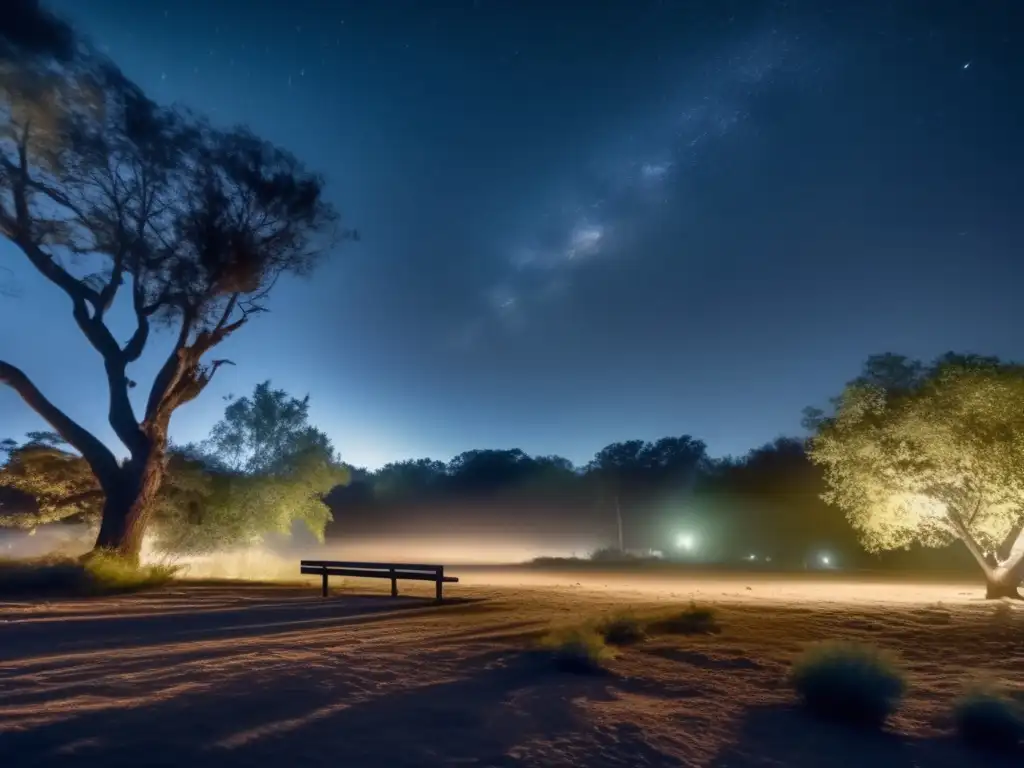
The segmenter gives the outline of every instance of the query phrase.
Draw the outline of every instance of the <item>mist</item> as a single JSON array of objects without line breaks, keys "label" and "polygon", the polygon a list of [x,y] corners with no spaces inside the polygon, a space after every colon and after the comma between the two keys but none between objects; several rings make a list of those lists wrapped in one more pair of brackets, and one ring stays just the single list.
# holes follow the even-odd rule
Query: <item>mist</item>
[{"label": "mist", "polygon": [[[468,534],[439,533],[428,535],[420,533],[365,534],[320,542],[303,526],[297,524],[289,535],[271,534],[258,543],[200,555],[169,554],[159,550],[155,536],[147,536],[140,556],[144,564],[171,564],[180,568],[180,577],[187,579],[238,579],[268,581],[293,581],[300,580],[299,559],[324,559],[383,562],[422,562],[449,566],[468,565],[508,565],[526,562],[538,557],[585,556],[605,543],[598,537],[547,534],[533,537],[521,533],[513,536],[498,531]],[[10,530],[0,531],[0,556],[16,559],[56,556],[76,557],[90,550],[95,534],[87,525],[52,524],[29,531]]]}]

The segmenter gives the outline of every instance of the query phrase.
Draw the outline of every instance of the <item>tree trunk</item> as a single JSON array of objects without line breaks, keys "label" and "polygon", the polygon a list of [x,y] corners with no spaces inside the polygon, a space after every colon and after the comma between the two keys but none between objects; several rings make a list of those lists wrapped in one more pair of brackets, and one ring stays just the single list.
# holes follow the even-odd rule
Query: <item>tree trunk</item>
[{"label": "tree trunk", "polygon": [[122,469],[116,481],[108,489],[99,532],[94,549],[113,552],[130,562],[138,564],[145,532],[151,515],[152,508],[164,477],[165,469],[161,451],[153,451],[150,455],[140,460],[131,460]]},{"label": "tree trunk", "polygon": [[1021,580],[1020,567],[1014,568],[1004,566],[992,569],[986,573],[986,599],[1000,599],[1005,598],[1018,599],[1024,599],[1017,590]]},{"label": "tree trunk", "polygon": [[986,581],[986,599],[1000,599],[1005,598],[1024,599],[1018,591],[1024,572],[1024,527],[1016,526],[1000,548],[1008,554],[1004,559],[1000,559],[994,554],[986,554],[966,528],[958,514],[954,514],[949,516],[954,528],[963,542],[983,571]]}]

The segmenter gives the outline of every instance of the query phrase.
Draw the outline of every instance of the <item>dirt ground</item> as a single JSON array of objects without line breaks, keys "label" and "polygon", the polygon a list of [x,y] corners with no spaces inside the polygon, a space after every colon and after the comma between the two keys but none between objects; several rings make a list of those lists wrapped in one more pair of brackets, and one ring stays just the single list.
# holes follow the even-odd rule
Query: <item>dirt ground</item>
[{"label": "dirt ground", "polygon": [[[979,601],[976,585],[754,574],[666,576],[466,569],[442,606],[429,604],[430,586],[403,587],[403,597],[388,598],[376,582],[349,583],[325,600],[309,585],[183,584],[136,596],[56,602],[0,603],[0,762],[15,766],[332,766],[383,768],[446,766],[675,766],[815,768],[1001,765],[961,748],[952,736],[949,707],[966,682],[982,676],[1022,685],[1024,611]],[[832,638],[865,640],[899,652],[912,683],[907,700],[885,734],[865,735],[812,720],[797,708],[785,682],[791,658],[810,642]],[[606,677],[579,677],[555,672],[528,648],[550,626],[579,623],[612,611],[683,605],[691,598],[718,606],[723,632],[714,636],[658,638],[621,652]]]}]

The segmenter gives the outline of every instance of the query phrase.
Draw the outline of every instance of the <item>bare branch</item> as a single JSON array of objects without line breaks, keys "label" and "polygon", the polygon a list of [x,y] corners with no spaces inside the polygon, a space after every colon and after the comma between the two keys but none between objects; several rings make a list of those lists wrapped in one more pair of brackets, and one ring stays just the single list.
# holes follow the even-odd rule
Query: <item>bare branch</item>
[{"label": "bare branch", "polygon": [[81,453],[102,484],[118,472],[118,461],[105,445],[46,398],[22,371],[9,363],[0,361],[0,381],[14,389],[31,408],[51,425],[56,432],[73,447]]}]

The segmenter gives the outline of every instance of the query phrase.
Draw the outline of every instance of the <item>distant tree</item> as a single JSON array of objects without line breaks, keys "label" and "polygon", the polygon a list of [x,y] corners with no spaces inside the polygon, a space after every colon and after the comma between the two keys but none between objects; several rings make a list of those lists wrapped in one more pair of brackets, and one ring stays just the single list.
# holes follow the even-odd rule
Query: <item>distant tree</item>
[{"label": "distant tree", "polygon": [[214,426],[210,437],[202,448],[207,455],[214,456],[231,470],[258,473],[272,472],[289,458],[311,449],[333,457],[333,449],[327,435],[309,424],[309,396],[297,398],[280,389],[273,389],[269,380],[256,385],[252,395],[231,400],[222,419]]},{"label": "distant tree", "polygon": [[603,497],[613,505],[617,529],[618,547],[623,547],[626,540],[627,517],[636,515],[635,509],[641,502],[667,494],[692,491],[698,477],[707,467],[708,461],[705,443],[687,435],[677,437],[665,437],[653,443],[642,440],[630,440],[610,444],[600,450],[586,467],[587,478],[597,483]]},{"label": "distant tree", "polygon": [[290,457],[271,472],[250,473],[227,470],[217,461],[204,461],[203,456],[178,454],[171,457],[167,482],[157,503],[154,545],[158,550],[176,554],[201,554],[258,543],[269,533],[289,534],[297,521],[321,540],[332,515],[324,499],[334,488],[347,482],[348,472],[323,451],[306,449]]},{"label": "distant tree", "polygon": [[257,385],[252,395],[229,402],[223,418],[212,429],[211,437],[199,446],[188,446],[171,457],[168,486],[158,500],[157,546],[165,551],[199,553],[256,542],[270,532],[290,533],[294,522],[301,522],[321,540],[332,513],[324,498],[337,486],[349,483],[349,469],[340,462],[327,435],[308,423],[309,397],[296,398],[266,382]]},{"label": "distant tree", "polygon": [[[828,487],[825,499],[844,510],[868,550],[874,551],[904,547],[914,543],[939,547],[958,539],[966,546],[985,575],[988,598],[1016,597],[1024,566],[1024,367],[984,357],[948,354],[928,366],[906,360],[894,367],[892,355],[886,357],[887,376],[881,380],[867,374],[847,386],[831,414],[812,418],[816,434],[811,443],[810,457],[824,468]],[[879,358],[871,358],[865,371],[877,370]]]},{"label": "distant tree", "polygon": [[[0,381],[13,388],[88,464],[105,496],[96,546],[136,559],[167,468],[169,420],[177,408],[199,396],[224,360],[205,361],[207,354],[265,308],[264,299],[282,274],[308,274],[329,242],[335,213],[322,197],[322,179],[308,172],[293,156],[242,129],[218,130],[192,114],[156,105],[108,60],[34,2],[6,3],[0,24],[0,233],[68,300],[75,325],[103,360],[109,397],[107,419],[129,455],[122,463],[99,439],[46,397],[21,369],[0,360]],[[143,355],[155,326],[172,330],[174,342],[137,415],[130,394],[135,385],[127,369]],[[135,325],[124,343],[111,329],[107,314],[123,294]]]},{"label": "distant tree", "polygon": [[520,449],[479,449],[464,452],[453,458],[448,464],[447,470],[449,486],[454,492],[467,495],[486,494],[514,486],[524,481],[530,474],[533,468],[533,459]]},{"label": "distant tree", "polygon": [[13,440],[4,440],[0,448],[8,456],[0,470],[0,487],[7,491],[0,503],[0,526],[26,528],[30,529],[42,524],[70,520],[97,523],[102,509],[103,495],[89,466],[81,457],[65,448],[62,440],[55,433],[33,432],[26,436],[26,441],[20,444]]},{"label": "distant tree", "polygon": [[418,497],[434,497],[445,490],[445,483],[447,479],[447,468],[444,462],[426,458],[405,460],[386,464],[373,473],[371,481],[374,495],[383,500],[402,500]]},{"label": "distant tree", "polygon": [[721,460],[707,479],[704,491],[723,505],[719,512],[728,530],[725,535],[737,555],[754,554],[759,561],[772,556],[773,562],[794,565],[806,564],[809,557],[826,549],[830,552],[852,552],[858,549],[852,530],[840,511],[826,503],[820,496],[827,490],[823,470],[809,459],[805,440],[793,437],[782,437],[748,452],[743,458]]},{"label": "distant tree", "polygon": [[648,479],[649,485],[659,490],[676,489],[692,489],[698,478],[707,469],[708,463],[707,448],[705,442],[688,435],[676,437],[666,437],[645,445],[639,455],[641,470]]}]

